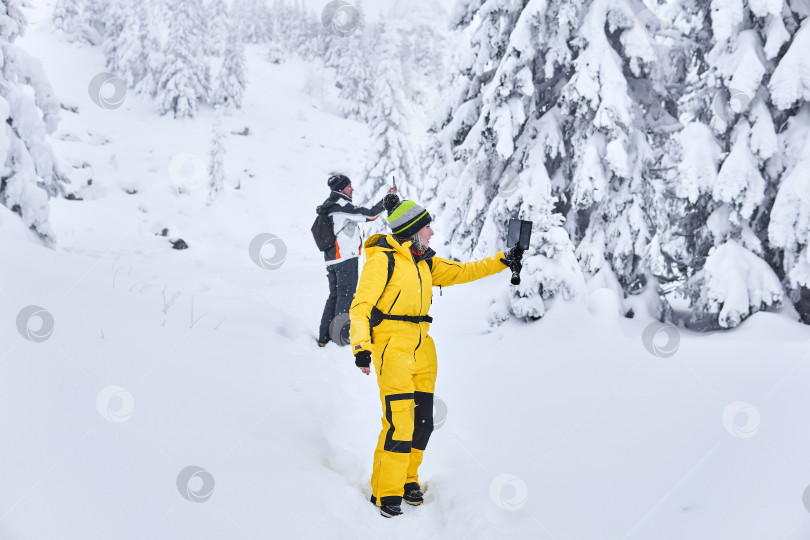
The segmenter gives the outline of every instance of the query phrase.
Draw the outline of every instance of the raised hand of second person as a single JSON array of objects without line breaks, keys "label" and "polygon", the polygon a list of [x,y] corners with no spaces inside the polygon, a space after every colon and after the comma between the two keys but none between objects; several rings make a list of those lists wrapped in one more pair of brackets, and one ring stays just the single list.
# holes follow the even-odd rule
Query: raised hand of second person
[{"label": "raised hand of second person", "polygon": [[396,192],[398,191],[396,186],[394,186],[389,189],[387,193],[390,194],[398,193]]}]

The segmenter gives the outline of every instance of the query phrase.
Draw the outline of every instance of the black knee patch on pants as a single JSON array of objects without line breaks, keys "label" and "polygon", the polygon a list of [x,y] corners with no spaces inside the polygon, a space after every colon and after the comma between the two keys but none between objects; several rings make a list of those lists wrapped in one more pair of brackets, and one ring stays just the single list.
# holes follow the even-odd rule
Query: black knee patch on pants
[{"label": "black knee patch on pants", "polygon": [[414,400],[416,405],[414,417],[414,431],[412,447],[424,451],[434,427],[433,418],[433,400],[434,396],[432,393],[418,392],[414,392]]}]

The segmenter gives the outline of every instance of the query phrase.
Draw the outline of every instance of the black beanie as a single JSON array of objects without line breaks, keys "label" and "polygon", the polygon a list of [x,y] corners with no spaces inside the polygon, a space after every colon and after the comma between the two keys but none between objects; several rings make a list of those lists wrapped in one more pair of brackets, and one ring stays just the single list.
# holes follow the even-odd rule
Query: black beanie
[{"label": "black beanie", "polygon": [[346,176],[342,174],[336,174],[331,176],[330,176],[327,182],[329,187],[333,191],[341,192],[341,191],[351,184],[351,180]]}]

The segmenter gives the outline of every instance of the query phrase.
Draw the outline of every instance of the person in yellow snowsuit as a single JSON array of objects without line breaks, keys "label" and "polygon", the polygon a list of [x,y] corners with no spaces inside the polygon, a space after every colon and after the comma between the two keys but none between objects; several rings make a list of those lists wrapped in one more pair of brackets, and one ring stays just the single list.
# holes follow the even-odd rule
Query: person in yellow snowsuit
[{"label": "person in yellow snowsuit", "polygon": [[379,507],[383,516],[392,517],[401,514],[401,501],[416,505],[424,502],[417,471],[433,428],[433,397],[437,371],[437,358],[434,343],[428,332],[432,318],[427,314],[432,300],[432,286],[447,286],[469,282],[497,273],[509,267],[519,270],[522,252],[515,247],[506,255],[502,252],[483,260],[462,263],[437,257],[428,244],[433,232],[430,227],[431,215],[413,201],[400,201],[396,195],[387,195],[384,202],[392,235],[376,234],[364,243],[367,256],[350,310],[352,351],[355,356],[355,363],[365,374],[369,374],[372,360],[379,387],[383,413],[382,428],[374,455],[371,502]]}]

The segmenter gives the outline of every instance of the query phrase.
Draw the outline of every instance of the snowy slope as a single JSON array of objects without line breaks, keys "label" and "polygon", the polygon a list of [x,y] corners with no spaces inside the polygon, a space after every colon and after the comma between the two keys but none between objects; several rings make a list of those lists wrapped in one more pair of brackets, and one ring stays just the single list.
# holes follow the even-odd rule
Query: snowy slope
[{"label": "snowy slope", "polygon": [[[360,175],[370,139],[365,126],[338,118],[332,92],[316,97],[303,93],[310,67],[296,60],[280,66],[265,63],[262,48],[248,48],[250,82],[243,110],[224,119],[228,133],[250,127],[250,136],[228,135],[226,164],[229,181],[224,194],[209,207],[202,186],[179,196],[168,165],[186,152],[206,159],[212,121],[210,111],[189,122],[157,117],[152,103],[130,94],[121,109],[103,110],[90,101],[86,85],[103,67],[100,52],[54,38],[40,8],[22,45],[41,60],[62,102],[80,107],[78,115],[64,111],[55,149],[63,165],[87,161],[92,167],[93,186],[74,187],[83,201],[53,200],[52,217],[58,248],[47,250],[30,241],[14,215],[0,207],[0,305],[0,449],[0,539],[308,538],[791,539],[810,539],[810,514],[801,497],[810,483],[808,328],[781,314],[759,313],[733,332],[702,335],[679,333],[675,353],[664,359],[648,352],[643,335],[651,321],[641,308],[637,320],[619,319],[615,296],[605,287],[571,303],[558,302],[543,320],[529,324],[512,321],[491,332],[485,321],[491,296],[506,293],[507,274],[443,291],[433,299],[433,330],[440,360],[437,423],[422,470],[427,502],[395,520],[384,520],[368,502],[371,458],[379,427],[380,408],[375,380],[358,372],[347,349],[314,347],[314,334],[326,292],[323,265],[309,235],[313,207],[325,196],[325,178],[332,169]],[[248,245],[260,233],[276,234],[286,245],[286,259],[278,269],[263,270],[250,259]],[[41,306],[54,317],[54,334],[42,342],[27,341],[17,329],[18,313],[28,305]],[[177,479],[189,465],[209,471],[180,484],[211,496],[198,504],[181,497]],[[168,239],[183,237],[189,250],[172,250]],[[664,348],[666,335],[658,333],[655,343]]]}]

